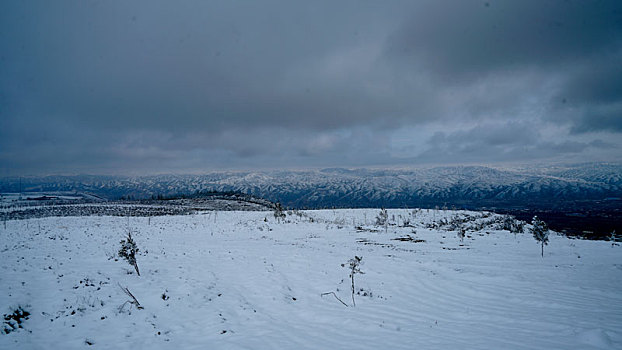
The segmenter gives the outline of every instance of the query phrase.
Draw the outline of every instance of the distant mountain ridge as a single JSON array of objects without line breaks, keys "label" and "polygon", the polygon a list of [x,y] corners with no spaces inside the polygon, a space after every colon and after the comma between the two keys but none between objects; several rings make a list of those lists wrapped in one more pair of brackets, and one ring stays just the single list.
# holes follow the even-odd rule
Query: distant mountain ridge
[{"label": "distant mountain ridge", "polygon": [[356,169],[334,168],[294,171],[284,170],[268,171],[212,172],[200,175],[163,175],[136,177],[120,176],[98,176],[94,175],[9,178],[0,178],[0,192],[27,192],[66,191],[89,192],[108,199],[117,199],[121,197],[146,198],[194,193],[198,191],[234,191],[260,197],[296,208],[357,207],[425,207],[442,206],[464,208],[489,207],[545,207],[566,206],[575,203],[614,201],[619,204],[622,197],[622,165],[611,163],[592,163],[549,167],[535,167],[506,169],[480,166],[452,166],[423,169]]}]

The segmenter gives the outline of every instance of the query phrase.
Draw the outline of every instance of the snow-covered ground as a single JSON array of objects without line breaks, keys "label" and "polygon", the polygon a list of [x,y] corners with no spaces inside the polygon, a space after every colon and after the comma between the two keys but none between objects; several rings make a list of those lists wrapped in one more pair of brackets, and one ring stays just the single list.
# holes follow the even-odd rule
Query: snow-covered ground
[{"label": "snow-covered ground", "polygon": [[[495,226],[496,216],[474,212],[389,210],[389,227],[374,226],[377,209],[309,211],[291,214],[281,223],[269,212],[209,212],[199,215],[142,218],[104,217],[55,217],[9,222],[0,224],[0,313],[8,315],[20,307],[31,314],[20,329],[0,335],[0,349],[172,349],[612,349],[622,349],[622,248],[609,242],[572,240],[552,234],[541,258],[539,245],[529,233],[514,235]],[[141,275],[116,254],[129,229],[140,249],[137,259]],[[435,227],[441,220],[469,216],[472,221],[461,225],[479,229],[467,232],[463,244],[455,232]],[[362,257],[362,274],[356,274],[356,307],[352,305],[347,261],[355,256]],[[138,310],[121,288],[126,287],[143,306]],[[335,296],[350,306],[345,307]]]}]

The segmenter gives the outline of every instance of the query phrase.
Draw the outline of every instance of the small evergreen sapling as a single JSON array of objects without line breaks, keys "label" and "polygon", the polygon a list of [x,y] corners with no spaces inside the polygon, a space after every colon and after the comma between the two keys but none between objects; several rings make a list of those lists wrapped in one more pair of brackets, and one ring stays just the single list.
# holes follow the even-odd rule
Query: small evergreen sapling
[{"label": "small evergreen sapling", "polygon": [[548,240],[549,230],[546,224],[535,215],[532,220],[532,225],[531,232],[536,240],[536,241],[540,242],[541,246],[541,254],[543,258],[543,247],[548,244]]},{"label": "small evergreen sapling", "polygon": [[460,239],[461,243],[464,241],[464,238],[466,234],[466,230],[462,227],[460,227],[458,233],[459,234],[457,234]]},{"label": "small evergreen sapling", "polygon": [[610,240],[612,243],[612,247],[616,246],[620,246],[620,244],[616,242],[619,241],[618,235],[617,235],[615,230],[613,230],[612,234],[611,232]]},{"label": "small evergreen sapling", "polygon": [[[348,260],[347,265],[348,263],[348,268],[350,269],[350,273],[349,277],[351,278],[351,292],[353,304],[353,306],[356,306],[354,297],[355,291],[354,275],[358,273],[359,274],[363,274],[365,273],[360,270],[360,266],[362,265],[362,257],[355,256],[354,258]],[[342,264],[342,268],[346,266],[346,264]]]},{"label": "small evergreen sapling", "polygon": [[286,215],[281,204],[277,202],[275,205],[274,214],[275,219],[279,222],[286,217]]},{"label": "small evergreen sapling", "polygon": [[388,213],[386,209],[385,208],[381,208],[381,210],[377,217],[376,218],[376,225],[385,227],[385,232],[387,231],[388,221]]},{"label": "small evergreen sapling", "polygon": [[138,276],[140,276],[140,274],[136,259],[136,254],[139,250],[135,242],[132,237],[131,233],[128,229],[128,233],[126,239],[121,240],[121,247],[118,253],[118,255],[126,260],[130,265],[134,266]]},{"label": "small evergreen sapling", "polygon": [[503,220],[502,227],[503,229],[508,231],[512,233],[516,236],[517,233],[523,233],[524,229],[524,222],[516,219],[515,217],[510,215],[506,215]]}]

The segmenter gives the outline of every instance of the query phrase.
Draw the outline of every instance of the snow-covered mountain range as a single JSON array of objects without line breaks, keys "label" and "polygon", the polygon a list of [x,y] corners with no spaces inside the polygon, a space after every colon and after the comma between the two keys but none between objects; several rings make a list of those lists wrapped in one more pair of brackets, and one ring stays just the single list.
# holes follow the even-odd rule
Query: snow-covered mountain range
[{"label": "snow-covered mountain range", "polygon": [[0,192],[66,191],[89,192],[108,199],[116,199],[121,197],[148,198],[160,195],[167,196],[194,193],[198,191],[236,191],[280,202],[289,207],[304,208],[349,207],[427,207],[442,206],[463,208],[494,207],[567,208],[587,201],[592,205],[596,201],[601,205],[619,205],[622,194],[622,164],[593,163],[550,167],[498,168],[479,166],[460,166],[417,169],[352,169],[336,168],[292,171],[286,170],[258,171],[214,172],[198,175],[162,175],[138,177],[81,175],[77,176],[17,177],[0,179]]}]

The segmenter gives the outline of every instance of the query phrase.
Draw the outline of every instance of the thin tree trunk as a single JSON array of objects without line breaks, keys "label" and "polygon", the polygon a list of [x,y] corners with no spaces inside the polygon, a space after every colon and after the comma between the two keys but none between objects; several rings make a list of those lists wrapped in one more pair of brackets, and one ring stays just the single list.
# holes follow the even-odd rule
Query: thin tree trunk
[{"label": "thin tree trunk", "polygon": [[134,263],[134,266],[138,276],[140,276],[139,268],[138,267],[137,263]]},{"label": "thin tree trunk", "polygon": [[543,249],[544,243],[541,243],[541,255],[543,258]]},{"label": "thin tree trunk", "polygon": [[354,291],[355,291],[354,280],[354,272],[352,272],[351,275],[352,287],[351,285],[352,291],[352,296],[353,306],[355,306]]}]

